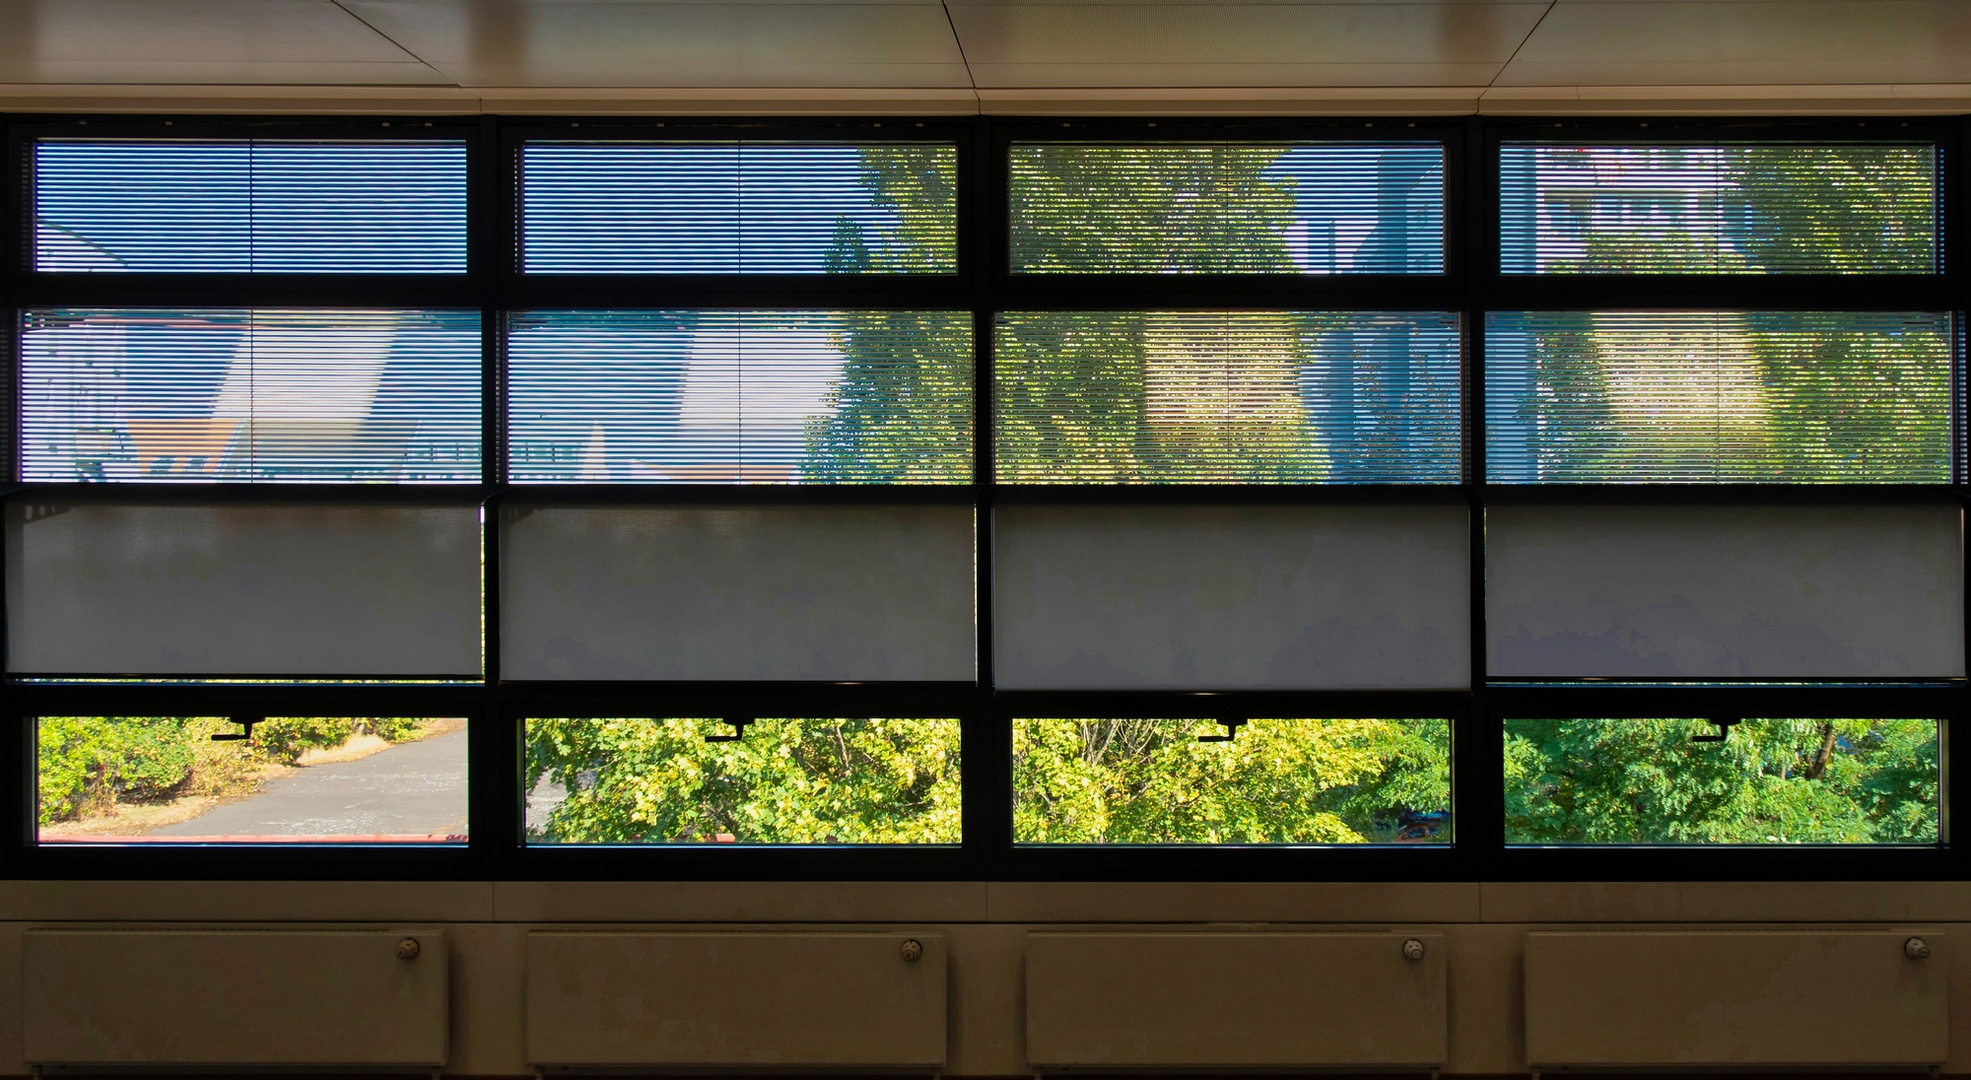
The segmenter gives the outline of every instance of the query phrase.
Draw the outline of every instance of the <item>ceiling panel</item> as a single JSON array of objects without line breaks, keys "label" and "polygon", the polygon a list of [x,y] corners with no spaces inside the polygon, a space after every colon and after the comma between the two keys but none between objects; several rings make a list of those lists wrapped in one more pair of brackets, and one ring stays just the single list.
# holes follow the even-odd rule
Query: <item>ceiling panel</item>
[{"label": "ceiling panel", "polygon": [[1485,3],[950,3],[950,13],[979,88],[1179,86],[1467,86],[1488,84],[1550,6],[1546,1],[1507,2]]},{"label": "ceiling panel", "polygon": [[346,7],[464,87],[970,87],[966,69],[942,7],[934,3],[719,3],[474,0],[345,0]]},{"label": "ceiling panel", "polygon": [[443,77],[329,0],[0,0],[0,83],[153,83],[422,84],[444,81]]},{"label": "ceiling panel", "polygon": [[1726,85],[1971,83],[1971,3],[1959,0],[1684,0],[1560,0],[1498,79],[1499,85]]}]

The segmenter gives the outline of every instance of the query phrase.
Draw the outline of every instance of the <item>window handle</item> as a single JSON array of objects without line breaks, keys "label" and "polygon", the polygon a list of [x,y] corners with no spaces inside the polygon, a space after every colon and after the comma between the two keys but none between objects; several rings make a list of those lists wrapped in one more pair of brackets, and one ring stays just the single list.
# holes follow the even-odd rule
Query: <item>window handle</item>
[{"label": "window handle", "polygon": [[1235,740],[1238,729],[1248,722],[1244,719],[1222,719],[1215,722],[1226,729],[1226,733],[1222,735],[1201,735],[1196,738],[1200,742],[1231,742]]},{"label": "window handle", "polygon": [[215,742],[232,741],[251,741],[254,726],[265,721],[265,717],[231,717],[227,721],[241,726],[242,731],[237,733],[215,733],[210,736],[210,740]]},{"label": "window handle", "polygon": [[1741,722],[1736,718],[1714,718],[1705,720],[1719,729],[1713,734],[1703,734],[1693,735],[1690,741],[1695,743],[1724,742],[1728,740],[1731,728]]}]

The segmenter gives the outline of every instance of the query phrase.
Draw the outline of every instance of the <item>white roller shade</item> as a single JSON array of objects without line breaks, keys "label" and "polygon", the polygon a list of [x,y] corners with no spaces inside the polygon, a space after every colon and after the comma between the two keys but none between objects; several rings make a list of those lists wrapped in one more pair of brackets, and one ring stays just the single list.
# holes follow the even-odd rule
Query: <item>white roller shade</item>
[{"label": "white roller shade", "polygon": [[762,508],[543,507],[508,510],[502,542],[502,670],[505,677],[523,679],[836,680],[969,680],[974,677],[973,512],[969,507],[808,507]]},{"label": "white roller shade", "polygon": [[1452,688],[1469,683],[1468,517],[1463,506],[1001,508],[995,515],[995,658],[998,686],[1010,688]]},{"label": "white roller shade", "polygon": [[1491,674],[1508,677],[1795,678],[1944,677],[1964,674],[1961,511],[1949,506],[1599,507],[1509,506],[1486,510],[1488,657]]},{"label": "white roller shade", "polygon": [[476,676],[480,670],[480,545],[477,506],[60,505],[15,501],[7,505],[8,671],[18,673],[252,676]]}]

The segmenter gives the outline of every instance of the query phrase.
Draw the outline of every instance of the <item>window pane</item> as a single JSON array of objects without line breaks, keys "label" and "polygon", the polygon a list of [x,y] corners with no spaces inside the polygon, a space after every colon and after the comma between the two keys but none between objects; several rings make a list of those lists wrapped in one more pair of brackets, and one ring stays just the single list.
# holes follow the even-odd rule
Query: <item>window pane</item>
[{"label": "window pane", "polygon": [[529,142],[523,152],[524,269],[531,273],[757,274],[955,273],[956,267],[956,147],[949,145],[831,145],[742,142],[657,144]]},{"label": "window pane", "polygon": [[1485,600],[1489,674],[1506,678],[1844,679],[1961,677],[1965,672],[1962,511],[1953,504],[1865,506],[1489,506],[1485,512]]},{"label": "window pane", "polygon": [[117,843],[378,844],[384,843],[463,844],[467,837],[467,724],[463,718],[270,717],[247,726],[225,717],[40,717],[36,722],[39,804],[37,838],[41,844]]},{"label": "window pane", "polygon": [[1460,333],[1455,313],[1281,312],[1016,312],[998,316],[996,335],[996,465],[1000,481],[1032,483],[1454,483],[1460,479]]},{"label": "window pane", "polygon": [[460,273],[465,271],[466,146],[463,141],[363,143],[250,141],[178,142],[43,140],[34,149],[35,265],[37,270],[64,272],[341,273]]},{"label": "window pane", "polygon": [[532,718],[525,725],[525,826],[528,843],[542,844],[922,845],[960,842],[960,727],[958,719],[796,718]]},{"label": "window pane", "polygon": [[7,671],[33,675],[412,678],[477,677],[481,670],[481,509],[476,505],[125,505],[13,501],[6,505]]},{"label": "window pane", "polygon": [[1011,265],[1015,273],[1156,273],[1391,274],[1443,272],[1444,182],[1442,145],[1433,142],[1401,143],[1117,145],[1016,144],[1011,147]]},{"label": "window pane", "polygon": [[1015,841],[1024,844],[1294,844],[1449,843],[1450,722],[1440,719],[1253,719],[1231,728],[1209,719],[1016,719],[1014,725]]},{"label": "window pane", "polygon": [[520,482],[764,483],[967,483],[971,480],[972,336],[969,312],[670,311],[563,311],[511,315],[508,343],[511,477]]},{"label": "window pane", "polygon": [[1501,270],[1506,273],[1933,273],[1937,266],[1937,153],[1931,144],[1822,145],[1756,144],[1590,146],[1507,143],[1501,147]]},{"label": "window pane", "polygon": [[481,333],[478,311],[234,309],[56,308],[22,314],[22,479],[32,481],[257,482],[477,482],[480,478]]},{"label": "window pane", "polygon": [[1939,841],[1940,774],[1939,723],[1929,719],[1747,719],[1727,728],[1702,719],[1508,719],[1506,727],[1505,783],[1507,843],[1522,844],[1933,844]]},{"label": "window pane", "polygon": [[1866,483],[1947,483],[1952,480],[1954,386],[1961,378],[1959,333],[1952,316],[1942,313],[1878,312],[1565,312],[1490,312],[1486,328],[1487,474],[1491,482]]},{"label": "window pane", "polygon": [[503,673],[507,678],[610,680],[972,680],[976,677],[974,513],[970,506],[602,506],[510,506],[504,512],[501,551]]},{"label": "window pane", "polygon": [[1469,511],[1462,505],[1275,507],[1080,507],[1000,506],[992,512],[995,684],[1008,689],[1146,690],[1464,688],[1470,681]]}]

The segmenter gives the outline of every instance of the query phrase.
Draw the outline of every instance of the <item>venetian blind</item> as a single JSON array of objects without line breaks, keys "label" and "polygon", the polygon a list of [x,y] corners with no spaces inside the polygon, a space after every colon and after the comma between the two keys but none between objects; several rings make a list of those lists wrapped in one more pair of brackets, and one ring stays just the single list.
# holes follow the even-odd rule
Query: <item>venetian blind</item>
[{"label": "venetian blind", "polygon": [[1026,483],[1456,483],[1461,476],[1459,316],[1435,312],[1135,312],[1012,312],[999,315],[995,338],[996,469],[999,481]]},{"label": "venetian blind", "polygon": [[385,142],[211,141],[127,141],[59,139],[38,141],[33,149],[34,267],[44,272],[290,273],[464,273],[466,266],[466,148],[463,140]]},{"label": "venetian blind", "polygon": [[1436,142],[1303,144],[1218,143],[1137,145],[1032,143],[1011,146],[1011,266],[1015,273],[1432,274],[1444,271],[1444,149]]},{"label": "venetian blind", "polygon": [[708,143],[598,143],[534,141],[522,149],[523,268],[530,273],[672,274],[948,274],[956,271],[956,148],[948,144],[809,144],[731,141]]},{"label": "venetian blind", "polygon": [[1943,313],[1875,312],[1562,311],[1490,313],[1487,318],[1485,371],[1488,480],[1504,483],[1669,482],[1949,483],[1958,454],[1953,386],[1960,378],[1960,332],[1953,316]]},{"label": "venetian blind", "polygon": [[24,311],[21,324],[21,470],[26,481],[263,482],[477,482],[480,478],[481,318],[476,310],[46,308]]},{"label": "venetian blind", "polygon": [[774,483],[963,483],[971,480],[971,319],[969,313],[924,311],[604,311],[517,312],[508,328],[510,475],[519,482]]},{"label": "venetian blind", "polygon": [[1928,144],[1649,144],[1601,145],[1507,142],[1500,153],[1500,267],[1507,274],[1594,273],[1756,274],[1761,273],[1934,273],[1937,268],[1938,154]]}]

